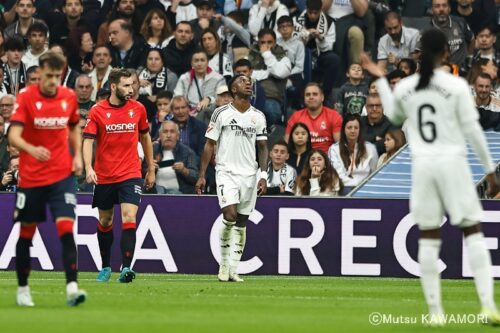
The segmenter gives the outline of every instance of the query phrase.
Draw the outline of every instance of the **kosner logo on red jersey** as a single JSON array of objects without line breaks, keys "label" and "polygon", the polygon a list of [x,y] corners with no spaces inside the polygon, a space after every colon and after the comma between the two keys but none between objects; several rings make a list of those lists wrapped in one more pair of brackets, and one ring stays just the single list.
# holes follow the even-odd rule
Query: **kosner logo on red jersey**
[{"label": "kosner logo on red jersey", "polygon": [[136,123],[121,123],[117,124],[109,124],[105,125],[106,131],[107,133],[111,133],[130,132],[134,132],[136,127]]},{"label": "kosner logo on red jersey", "polygon": [[34,120],[34,124],[35,128],[48,129],[58,129],[65,128],[67,125],[68,121],[68,117],[35,117]]}]

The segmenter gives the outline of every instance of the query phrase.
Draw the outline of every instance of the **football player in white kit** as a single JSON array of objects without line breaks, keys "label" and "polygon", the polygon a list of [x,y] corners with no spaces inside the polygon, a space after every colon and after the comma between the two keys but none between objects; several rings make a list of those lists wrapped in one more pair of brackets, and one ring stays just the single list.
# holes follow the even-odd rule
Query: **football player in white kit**
[{"label": "football player in white kit", "polygon": [[492,274],[490,254],[486,246],[479,222],[482,211],[472,179],[466,156],[466,139],[470,144],[485,168],[489,196],[494,196],[499,189],[495,174],[495,166],[490,157],[485,137],[478,121],[479,116],[473,104],[473,98],[466,81],[438,69],[447,47],[447,37],[439,30],[432,29],[423,33],[421,38],[422,48],[421,68],[420,73],[401,80],[392,92],[382,70],[376,66],[367,55],[362,55],[362,66],[373,75],[381,78],[377,80],[378,91],[382,99],[385,113],[394,124],[401,124],[406,120],[412,157],[412,189],[410,201],[410,209],[420,230],[418,257],[421,271],[421,283],[430,314],[430,326],[442,326],[446,322],[441,300],[440,274],[438,264],[441,243],[440,234],[440,227],[444,213],[448,213],[451,224],[460,228],[464,235],[469,262],[482,308],[481,313],[488,323],[495,325],[500,324],[500,316],[494,301],[494,282]]},{"label": "football player in white kit", "polygon": [[[246,223],[250,214],[255,207],[256,197],[266,192],[267,171],[267,159],[268,155],[266,121],[264,114],[250,105],[250,100],[252,93],[252,80],[244,75],[235,75],[229,83],[229,89],[234,98],[234,102],[215,109],[205,135],[207,139],[202,156],[198,181],[195,188],[197,193],[201,194],[205,186],[205,171],[217,145],[216,160],[216,177],[218,201],[223,213],[223,223],[220,233],[221,260],[218,278],[220,282],[244,282],[237,274],[237,268],[243,252],[246,240]],[[258,164],[256,160],[256,142],[258,150]],[[257,167],[262,171],[257,175]]]}]

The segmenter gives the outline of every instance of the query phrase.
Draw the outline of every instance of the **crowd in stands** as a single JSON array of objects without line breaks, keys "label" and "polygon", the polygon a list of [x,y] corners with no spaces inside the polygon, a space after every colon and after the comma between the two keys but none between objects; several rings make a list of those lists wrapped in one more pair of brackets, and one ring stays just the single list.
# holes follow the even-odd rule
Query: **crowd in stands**
[{"label": "crowd in stands", "polygon": [[[134,98],[145,105],[150,123],[157,174],[155,193],[172,194],[193,194],[207,126],[215,109],[233,101],[227,84],[233,75],[243,74],[252,78],[254,92],[250,103],[265,114],[269,133],[268,195],[336,196],[346,194],[377,169],[389,161],[405,143],[404,128],[394,128],[386,117],[373,79],[365,75],[359,63],[361,52],[367,52],[383,68],[392,87],[401,79],[419,71],[419,39],[422,31],[431,27],[440,28],[448,37],[449,53],[441,69],[467,79],[473,92],[483,129],[500,130],[500,49],[497,41],[499,0],[179,0],[6,0],[1,8],[0,31],[0,190],[13,189],[17,151],[8,145],[6,134],[18,91],[39,81],[38,58],[49,49],[62,54],[68,61],[60,84],[76,90],[83,127],[89,110],[96,102],[109,96],[108,74],[113,67],[128,68],[135,76]],[[215,161],[211,160],[207,175],[207,192],[215,193]],[[92,190],[82,176],[78,186],[81,191]]]}]

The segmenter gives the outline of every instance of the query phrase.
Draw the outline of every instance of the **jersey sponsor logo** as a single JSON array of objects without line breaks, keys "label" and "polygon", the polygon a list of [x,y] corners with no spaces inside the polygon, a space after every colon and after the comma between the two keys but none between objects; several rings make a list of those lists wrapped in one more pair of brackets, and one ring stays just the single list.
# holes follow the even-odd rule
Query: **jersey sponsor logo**
[{"label": "jersey sponsor logo", "polygon": [[65,128],[67,125],[68,121],[68,117],[35,117],[34,120],[34,124],[35,128],[44,129],[58,129]]},{"label": "jersey sponsor logo", "polygon": [[235,131],[235,136],[243,136],[252,137],[255,133],[256,135],[256,128],[251,126],[245,127],[240,126],[235,119],[232,119],[229,123],[229,127],[231,131]]},{"label": "jersey sponsor logo", "polygon": [[105,125],[106,132],[109,133],[117,133],[130,132],[134,132],[136,128],[136,124],[134,123],[120,123],[118,124],[109,124]]}]

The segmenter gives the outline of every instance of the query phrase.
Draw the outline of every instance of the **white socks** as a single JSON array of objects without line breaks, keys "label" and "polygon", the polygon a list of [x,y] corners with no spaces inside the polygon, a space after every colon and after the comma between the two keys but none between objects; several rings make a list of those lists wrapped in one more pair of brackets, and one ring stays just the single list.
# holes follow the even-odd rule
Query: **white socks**
[{"label": "white socks", "polygon": [[227,266],[229,265],[229,261],[231,242],[231,232],[232,228],[235,223],[234,221],[229,221],[223,220],[222,226],[219,232],[219,236],[221,256],[221,263],[220,261],[221,266]]},{"label": "white socks", "polygon": [[440,273],[438,267],[438,262],[441,243],[441,239],[434,239],[422,238],[419,240],[418,259],[420,264],[421,274],[421,278],[420,278],[425,298],[429,308],[429,313],[432,315],[439,315],[444,313],[441,300],[441,296]]},{"label": "white socks", "polygon": [[232,240],[230,258],[230,273],[236,273],[237,268],[239,263],[245,246],[246,240],[246,227],[236,227],[235,225],[232,229]]},{"label": "white socks", "polygon": [[74,282],[69,282],[66,287],[67,296],[75,293],[78,292],[78,286],[77,282],[72,281]]},{"label": "white socks", "polygon": [[470,267],[473,273],[476,290],[482,306],[493,310],[497,310],[494,301],[494,281],[492,276],[491,261],[491,257],[484,240],[483,234],[480,232],[469,235],[465,239],[465,241],[468,255]]}]

